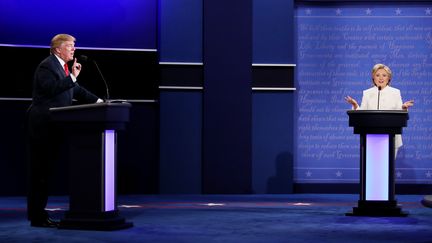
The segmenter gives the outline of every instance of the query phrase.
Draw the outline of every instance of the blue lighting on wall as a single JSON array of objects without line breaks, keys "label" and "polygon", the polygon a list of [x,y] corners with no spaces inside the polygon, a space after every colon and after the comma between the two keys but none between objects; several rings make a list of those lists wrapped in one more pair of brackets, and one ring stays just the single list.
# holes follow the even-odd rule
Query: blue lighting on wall
[{"label": "blue lighting on wall", "polygon": [[77,46],[103,48],[156,49],[156,42],[157,0],[96,0],[88,1],[84,0],[66,1],[42,0],[1,0],[0,5],[0,44],[29,45],[36,45],[47,46],[54,35],[60,33],[67,33],[77,37]]}]

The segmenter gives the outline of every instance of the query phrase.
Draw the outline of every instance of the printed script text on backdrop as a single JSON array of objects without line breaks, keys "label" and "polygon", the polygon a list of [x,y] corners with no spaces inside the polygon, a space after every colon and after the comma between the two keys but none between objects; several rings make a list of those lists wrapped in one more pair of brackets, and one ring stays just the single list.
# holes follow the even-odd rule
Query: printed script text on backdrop
[{"label": "printed script text on backdrop", "polygon": [[295,169],[295,181],[301,183],[357,183],[359,176],[359,135],[353,134],[353,129],[348,126],[348,118],[346,111],[352,107],[344,101],[344,96],[349,95],[361,103],[362,91],[372,86],[371,71],[374,64],[383,63],[389,66],[393,72],[392,86],[401,90],[403,101],[414,99],[416,104],[410,111],[408,126],[403,132],[403,148],[399,151],[396,163],[396,182],[401,183],[416,183],[423,184],[432,182],[432,5],[418,6],[384,6],[380,5],[316,7],[299,5],[296,10],[297,58],[297,112],[296,141],[297,151]]}]

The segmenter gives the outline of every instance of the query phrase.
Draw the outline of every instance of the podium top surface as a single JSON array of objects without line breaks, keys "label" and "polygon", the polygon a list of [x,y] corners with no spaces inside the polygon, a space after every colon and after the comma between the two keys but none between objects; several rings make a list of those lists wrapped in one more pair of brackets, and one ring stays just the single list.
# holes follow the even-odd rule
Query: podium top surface
[{"label": "podium top surface", "polygon": [[348,115],[353,114],[376,114],[387,115],[407,115],[408,113],[408,111],[402,110],[348,110],[347,113]]},{"label": "podium top surface", "polygon": [[348,110],[347,113],[349,117],[349,126],[354,128],[354,133],[383,133],[402,134],[402,127],[407,127],[407,121],[409,118],[408,111],[402,110]]},{"label": "podium top surface", "polygon": [[80,123],[100,123],[104,124],[113,123],[124,123],[129,121],[129,116],[131,104],[129,103],[95,103],[91,104],[77,105],[62,107],[54,108],[50,108],[51,118],[53,122]]},{"label": "podium top surface", "polygon": [[86,104],[80,105],[76,105],[61,107],[49,108],[50,112],[68,111],[79,110],[97,109],[101,109],[103,107],[131,107],[131,104],[129,103],[123,102],[125,103],[115,103],[104,102],[100,103]]}]

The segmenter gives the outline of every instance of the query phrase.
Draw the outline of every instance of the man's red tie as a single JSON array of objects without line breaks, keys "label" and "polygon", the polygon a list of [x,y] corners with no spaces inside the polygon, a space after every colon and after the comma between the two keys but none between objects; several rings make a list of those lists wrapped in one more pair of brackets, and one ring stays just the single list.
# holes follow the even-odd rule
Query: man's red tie
[{"label": "man's red tie", "polygon": [[64,66],[64,70],[67,77],[69,74],[68,66],[65,62]]}]

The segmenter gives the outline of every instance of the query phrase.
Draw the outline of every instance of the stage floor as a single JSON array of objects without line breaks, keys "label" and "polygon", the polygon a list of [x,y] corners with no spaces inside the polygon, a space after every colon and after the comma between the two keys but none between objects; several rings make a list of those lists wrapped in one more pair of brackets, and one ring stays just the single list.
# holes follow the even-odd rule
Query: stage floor
[{"label": "stage floor", "polygon": [[[120,214],[135,225],[132,228],[110,232],[54,229],[30,227],[26,218],[25,197],[0,197],[0,242],[195,242],[343,242],[432,242],[432,209],[421,206],[422,195],[397,195],[398,202],[404,211],[410,214],[406,217],[361,217],[345,216],[345,213],[352,211],[352,207],[357,206],[358,195],[344,194],[286,194],[282,195],[138,195],[120,196],[118,202]],[[60,219],[68,207],[68,197],[51,197],[48,208],[54,218]]]}]

